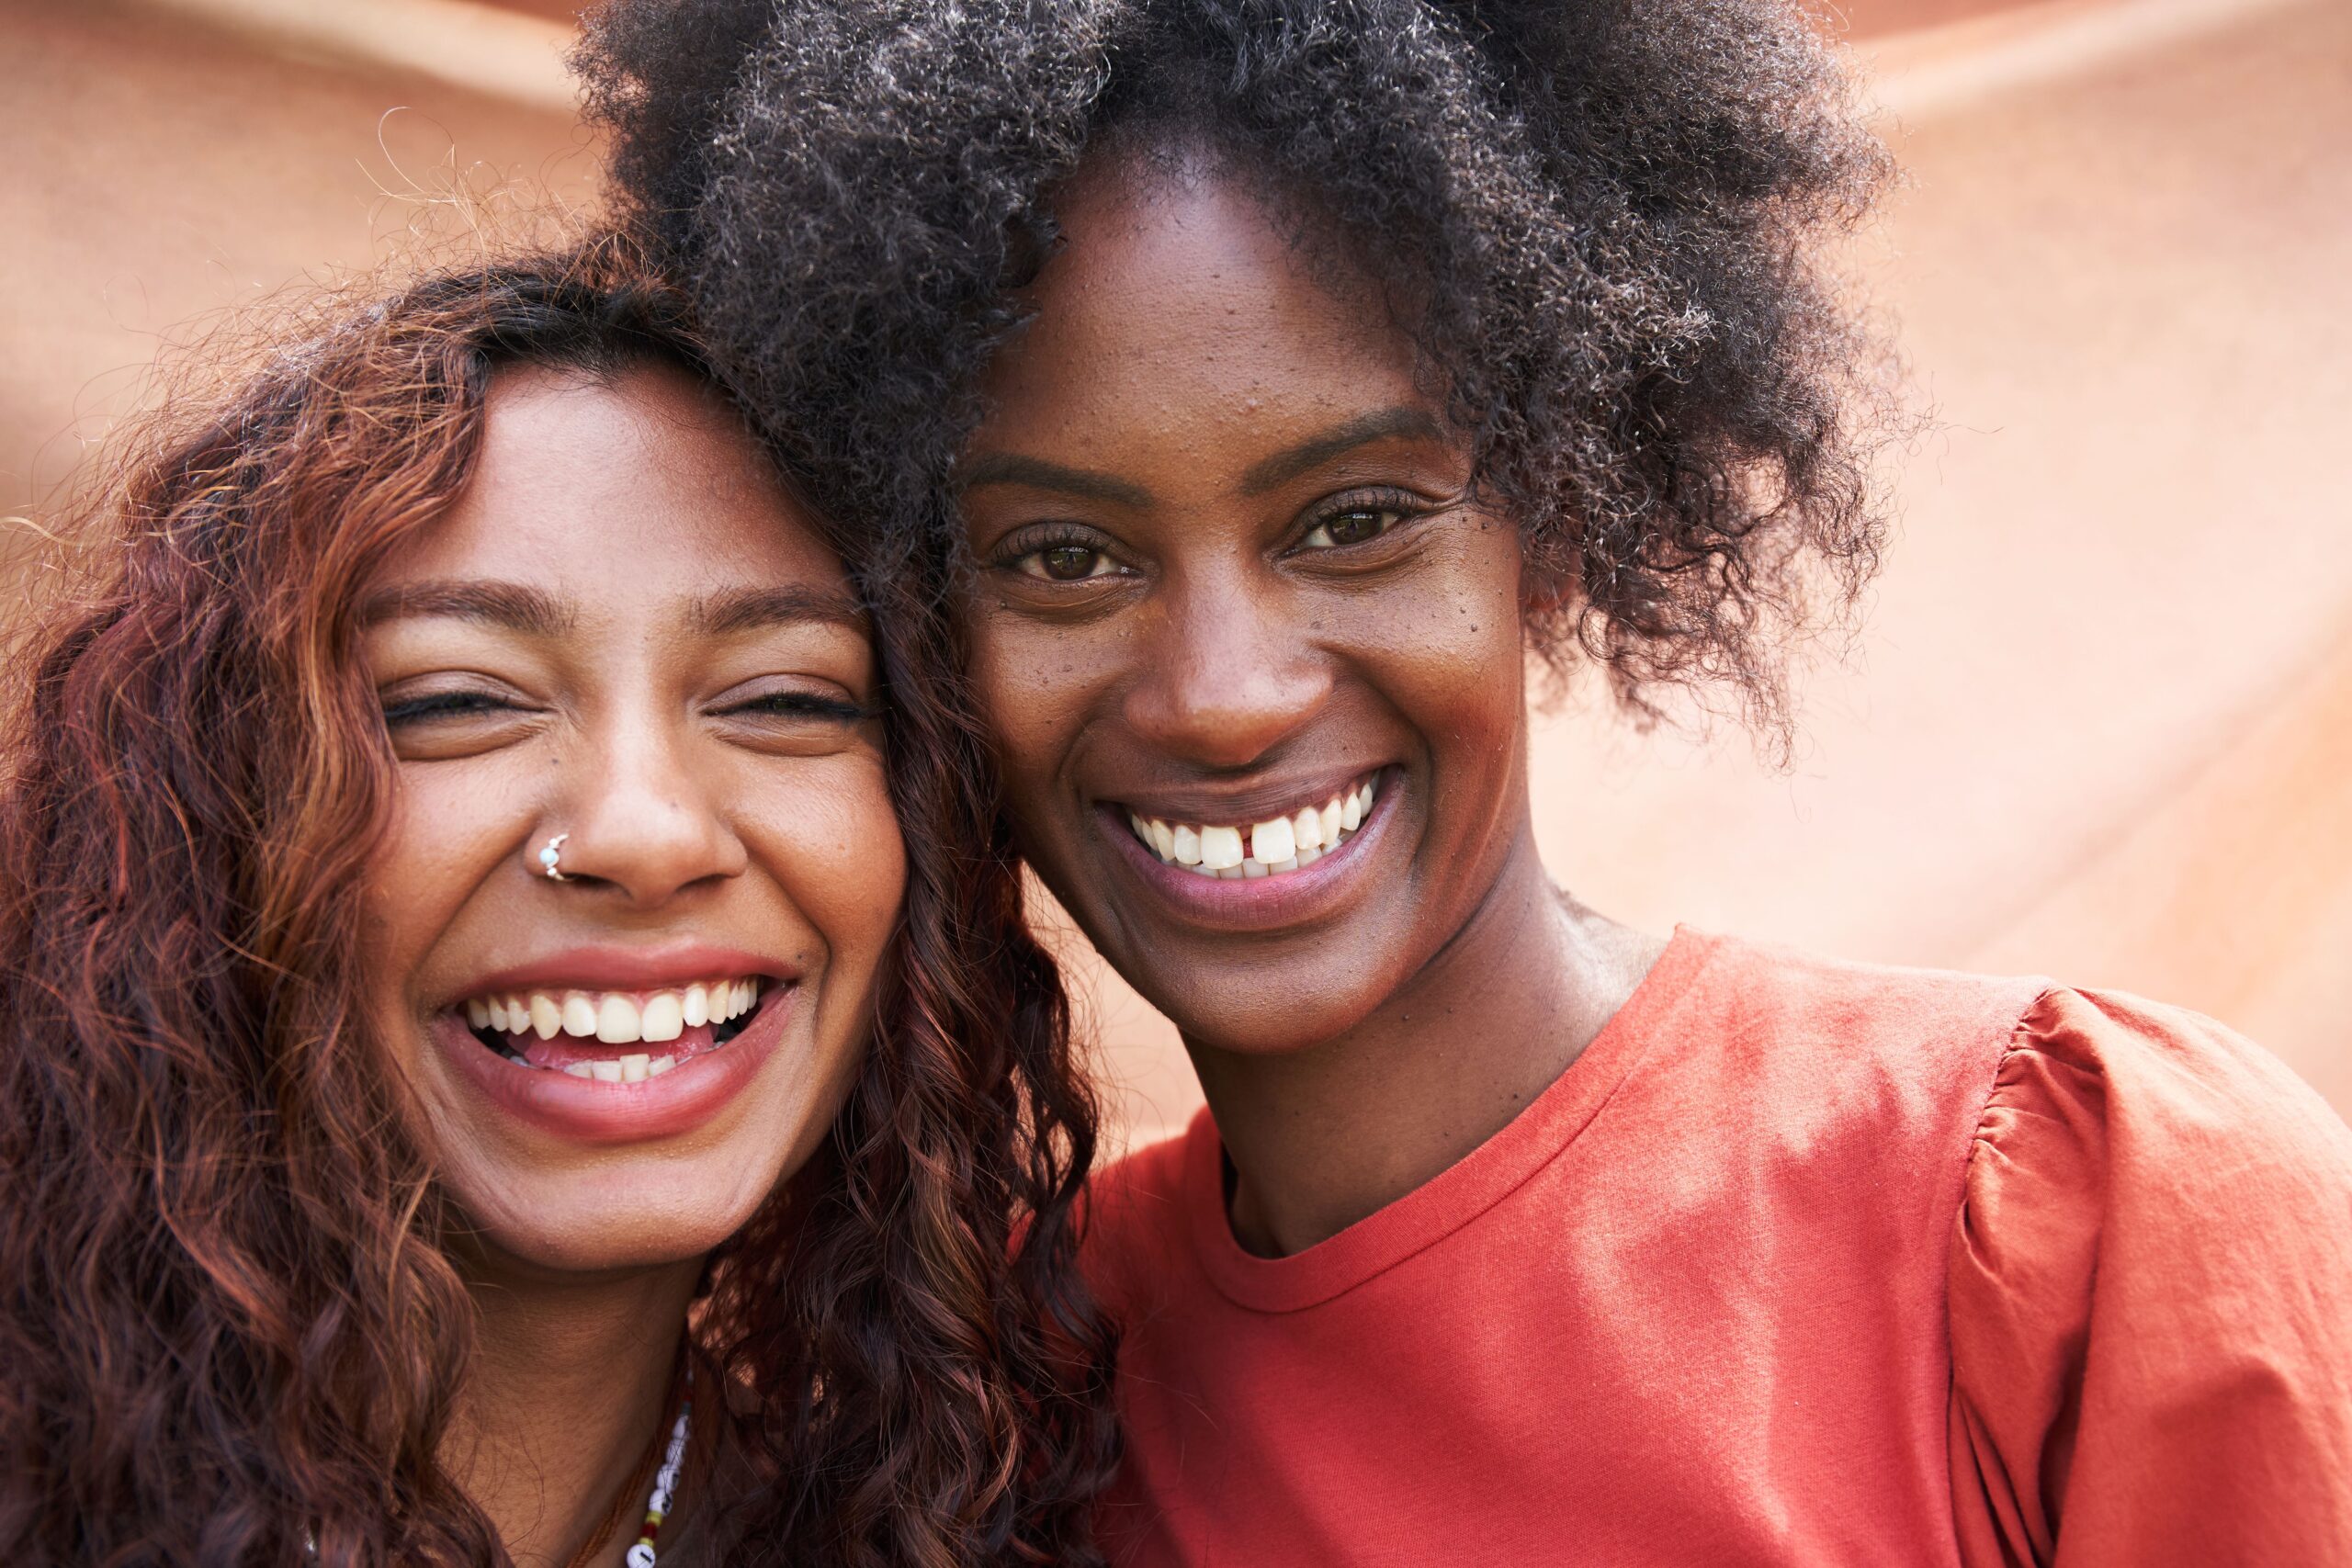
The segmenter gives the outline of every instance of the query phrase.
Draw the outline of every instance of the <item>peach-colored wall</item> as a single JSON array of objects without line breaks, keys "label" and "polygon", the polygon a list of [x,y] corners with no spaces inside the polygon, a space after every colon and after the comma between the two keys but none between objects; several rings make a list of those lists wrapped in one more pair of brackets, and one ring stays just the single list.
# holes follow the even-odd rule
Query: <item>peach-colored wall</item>
[{"label": "peach-colored wall", "polygon": [[[1813,682],[1799,760],[1785,774],[1760,766],[1742,739],[1635,736],[1588,698],[1537,720],[1538,834],[1559,879],[1600,907],[1657,929],[1680,919],[1887,960],[2038,970],[2179,999],[2245,1026],[2352,1109],[2352,518],[2334,471],[2352,414],[2352,327],[2334,308],[2352,266],[2352,13],[2331,0],[2062,0],[1927,37],[1897,28],[1939,0],[1849,6],[1857,49],[1885,62],[1889,101],[1922,106],[1896,140],[1913,179],[1857,263],[1943,423],[1902,474],[1905,523],[1853,663]],[[0,513],[26,510],[129,396],[161,335],[195,315],[392,252],[419,213],[446,236],[451,217],[417,202],[460,170],[473,186],[548,181],[576,201],[592,189],[594,156],[564,114],[386,69],[296,58],[146,6],[0,0],[0,55],[15,66],[1,108]],[[1184,1115],[1198,1095],[1164,1025],[1112,981],[1088,970],[1123,1116],[1140,1134]],[[2108,58],[2072,45],[2017,72],[2055,17],[2096,42],[2103,29],[2173,39]]]},{"label": "peach-colored wall", "polygon": [[593,197],[596,160],[568,116],[504,102],[405,75],[291,57],[157,9],[96,0],[0,0],[0,59],[7,62],[8,90],[0,96],[0,514],[19,513],[48,493],[130,397],[161,342],[199,316],[249,304],[296,281],[377,265],[416,227],[446,237],[515,207],[522,194],[462,219],[433,199],[460,187],[484,194],[508,183],[580,201]]}]

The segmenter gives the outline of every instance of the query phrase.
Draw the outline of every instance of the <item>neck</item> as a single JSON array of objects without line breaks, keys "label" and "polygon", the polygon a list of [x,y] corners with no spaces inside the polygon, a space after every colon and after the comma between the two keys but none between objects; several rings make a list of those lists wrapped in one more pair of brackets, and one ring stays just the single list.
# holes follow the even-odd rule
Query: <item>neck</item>
[{"label": "neck", "polygon": [[[515,1568],[563,1568],[590,1539],[639,1465],[662,1416],[702,1260],[691,1259],[658,1268],[586,1276],[559,1275],[495,1259],[480,1264],[469,1282],[481,1320],[478,1348],[442,1454],[452,1475],[495,1526]],[[642,1521],[632,1514],[593,1562],[620,1564]]]},{"label": "neck", "polygon": [[1502,1129],[1566,1070],[1632,992],[1663,945],[1573,905],[1552,887],[1524,827],[1498,877],[1459,931],[1423,969],[1354,1028],[1302,1050],[1248,1055],[1187,1043],[1236,1176],[1230,1211],[1238,1240],[1260,1256],[1287,1256],[1324,1240],[1430,1180]]}]

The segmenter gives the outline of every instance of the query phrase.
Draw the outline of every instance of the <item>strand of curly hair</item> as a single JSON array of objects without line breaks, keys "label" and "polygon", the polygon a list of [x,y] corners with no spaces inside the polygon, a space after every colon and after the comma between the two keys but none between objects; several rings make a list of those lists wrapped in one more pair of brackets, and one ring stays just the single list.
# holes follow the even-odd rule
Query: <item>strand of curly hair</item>
[{"label": "strand of curly hair", "polygon": [[1595,662],[1631,712],[1653,718],[1668,692],[1732,694],[1765,739],[1786,730],[1786,652],[1799,636],[1838,624],[1874,570],[1883,536],[1868,461],[1894,409],[1871,372],[1883,362],[1822,271],[1823,239],[1860,220],[1892,168],[1857,119],[1838,62],[1808,17],[1781,0],[607,0],[576,54],[631,215],[687,278],[718,351],[790,465],[829,509],[956,548],[954,463],[977,422],[979,373],[1025,312],[1022,290],[1054,246],[1056,189],[1088,157],[1208,158],[1283,209],[1315,253],[1370,276],[1413,330],[1490,496],[1521,525],[1530,572],[1527,640],[1559,671]]},{"label": "strand of curly hair", "polygon": [[[82,521],[73,586],[28,642],[0,818],[0,1553],[17,1563],[486,1563],[505,1554],[436,1456],[471,1352],[473,1312],[441,1244],[456,1224],[365,1032],[357,887],[387,804],[390,762],[380,711],[356,656],[358,599],[371,570],[463,490],[479,450],[485,392],[501,367],[531,363],[598,378],[647,363],[704,368],[684,301],[623,243],[430,277],[283,350],[224,406],[162,421]],[[1073,1059],[1058,976],[1026,932],[1012,857],[989,831],[994,795],[932,612],[894,587],[875,599],[891,703],[890,782],[911,865],[900,957],[882,986],[872,1047],[820,1167],[726,1248],[694,1331],[759,1408],[741,1431],[769,1483],[742,1520],[737,1560],[885,1567],[1090,1561],[1088,1507],[1116,1457],[1106,1378],[1112,1347],[1074,1273],[1074,1198],[1095,1145],[1095,1111]]]}]

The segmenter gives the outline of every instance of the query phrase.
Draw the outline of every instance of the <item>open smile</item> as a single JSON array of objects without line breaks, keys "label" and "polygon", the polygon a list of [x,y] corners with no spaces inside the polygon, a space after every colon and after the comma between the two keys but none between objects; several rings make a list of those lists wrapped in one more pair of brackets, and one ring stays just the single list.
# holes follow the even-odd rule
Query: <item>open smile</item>
[{"label": "open smile", "polygon": [[748,1027],[770,982],[756,975],[647,991],[622,991],[557,987],[485,993],[458,1004],[476,1040],[514,1066],[606,1083],[635,1083],[656,1077],[726,1046]]},{"label": "open smile", "polygon": [[696,948],[659,954],[589,949],[474,982],[478,988],[438,1009],[429,1026],[443,1055],[490,1103],[544,1134],[576,1142],[618,1144],[686,1134],[714,1118],[751,1083],[784,1038],[803,990],[799,975],[726,949]]},{"label": "open smile", "polygon": [[1176,819],[1173,812],[1148,812],[1138,804],[1106,802],[1097,809],[1119,858],[1186,924],[1219,931],[1263,934],[1327,919],[1353,903],[1394,814],[1401,785],[1392,769],[1378,769],[1362,775],[1335,792],[1315,791],[1315,797],[1244,825]]},{"label": "open smile", "polygon": [[1238,881],[1289,874],[1309,867],[1350,840],[1372,812],[1381,774],[1374,770],[1320,804],[1309,803],[1263,821],[1230,825],[1166,820],[1130,810],[1128,820],[1136,838],[1167,864],[1182,866],[1203,876]]}]

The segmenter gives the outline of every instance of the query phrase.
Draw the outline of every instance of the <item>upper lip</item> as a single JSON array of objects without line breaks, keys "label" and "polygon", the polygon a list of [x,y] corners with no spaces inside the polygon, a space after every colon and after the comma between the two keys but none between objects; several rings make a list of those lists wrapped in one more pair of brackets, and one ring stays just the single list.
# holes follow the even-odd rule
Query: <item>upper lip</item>
[{"label": "upper lip", "polygon": [[653,990],[682,987],[699,982],[758,976],[786,984],[798,978],[797,970],[770,954],[699,942],[679,942],[652,946],[585,945],[559,951],[479,977],[453,998],[454,1001],[497,992],[559,987],[582,990]]},{"label": "upper lip", "polygon": [[1342,794],[1360,780],[1380,770],[1380,764],[1362,764],[1347,770],[1333,770],[1280,779],[1251,779],[1228,785],[1199,784],[1165,789],[1141,789],[1130,794],[1103,793],[1097,798],[1135,815],[1168,821],[1213,825],[1248,824],[1294,813],[1303,807],[1318,806]]}]

